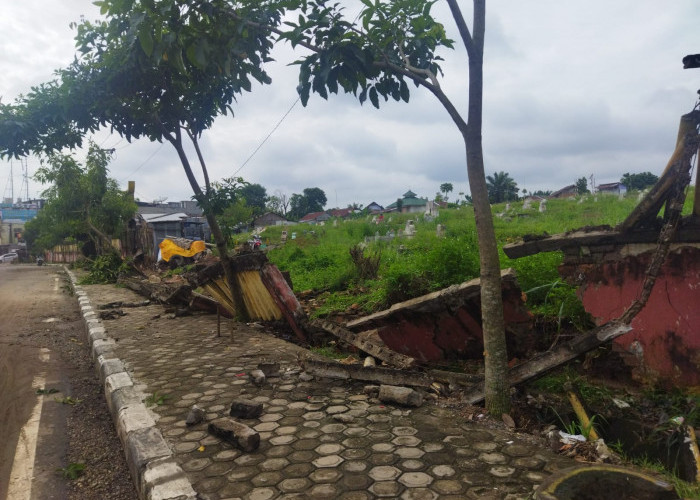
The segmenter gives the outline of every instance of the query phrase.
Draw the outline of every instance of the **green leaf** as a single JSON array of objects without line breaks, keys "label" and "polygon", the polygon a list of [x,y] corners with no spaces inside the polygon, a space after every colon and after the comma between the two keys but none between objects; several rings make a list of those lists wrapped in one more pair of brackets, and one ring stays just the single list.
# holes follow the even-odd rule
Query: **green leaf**
[{"label": "green leaf", "polygon": [[375,108],[379,109],[379,104],[378,95],[377,91],[375,87],[372,87],[369,92],[369,97],[371,102],[374,106]]},{"label": "green leaf", "polygon": [[400,85],[400,91],[401,99],[408,104],[410,95],[409,89],[405,81],[405,80],[402,79]]},{"label": "green leaf", "polygon": [[154,41],[148,26],[142,22],[138,35],[139,42],[144,53],[149,57],[152,55],[154,46]]}]

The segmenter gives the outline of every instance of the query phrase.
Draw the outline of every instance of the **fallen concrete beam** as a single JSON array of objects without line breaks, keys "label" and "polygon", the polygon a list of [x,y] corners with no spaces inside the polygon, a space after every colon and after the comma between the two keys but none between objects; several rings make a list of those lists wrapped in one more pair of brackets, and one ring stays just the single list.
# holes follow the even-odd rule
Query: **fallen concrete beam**
[{"label": "fallen concrete beam", "polygon": [[385,343],[380,338],[376,330],[370,330],[359,333],[355,333],[340,326],[327,321],[319,320],[312,320],[310,326],[319,328],[331,334],[345,342],[395,367],[404,369],[412,367],[416,364],[415,359],[396,352],[387,347]]}]

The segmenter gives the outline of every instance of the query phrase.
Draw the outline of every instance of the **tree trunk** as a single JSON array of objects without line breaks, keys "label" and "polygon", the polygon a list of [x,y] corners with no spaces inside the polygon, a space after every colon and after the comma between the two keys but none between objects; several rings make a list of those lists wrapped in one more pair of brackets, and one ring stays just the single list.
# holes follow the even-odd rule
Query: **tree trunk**
[{"label": "tree trunk", "polygon": [[[205,210],[205,216],[211,229],[224,271],[226,279],[232,295],[234,303],[236,317],[241,321],[246,321],[250,318],[243,298],[243,294],[235,275],[230,257],[228,251],[226,240],[214,215]],[[170,139],[177,152],[191,186],[194,192],[197,197],[203,197],[204,195],[193,173],[181,141],[181,135],[178,133],[176,137]]]},{"label": "tree trunk", "polygon": [[484,391],[486,410],[497,417],[510,411],[507,357],[500,274],[500,263],[485,175],[482,146],[483,57],[485,14],[484,0],[474,0],[474,24],[473,49],[469,54],[469,102],[467,131],[463,133],[466,150],[468,177],[473,203],[479,247],[481,291],[481,306],[484,347],[485,382]]}]

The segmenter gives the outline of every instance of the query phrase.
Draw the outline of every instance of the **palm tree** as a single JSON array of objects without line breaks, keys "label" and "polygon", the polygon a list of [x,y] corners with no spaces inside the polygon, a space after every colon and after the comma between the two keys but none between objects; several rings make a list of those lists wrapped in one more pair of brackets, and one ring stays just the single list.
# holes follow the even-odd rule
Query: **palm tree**
[{"label": "palm tree", "polygon": [[440,185],[440,192],[444,193],[443,198],[444,201],[447,201],[448,197],[447,196],[448,193],[453,191],[453,187],[452,183],[444,183]]},{"label": "palm tree", "polygon": [[516,182],[510,177],[508,173],[502,171],[500,172],[496,172],[493,176],[489,175],[486,178],[489,201],[493,204],[508,201],[517,200],[518,187]]}]

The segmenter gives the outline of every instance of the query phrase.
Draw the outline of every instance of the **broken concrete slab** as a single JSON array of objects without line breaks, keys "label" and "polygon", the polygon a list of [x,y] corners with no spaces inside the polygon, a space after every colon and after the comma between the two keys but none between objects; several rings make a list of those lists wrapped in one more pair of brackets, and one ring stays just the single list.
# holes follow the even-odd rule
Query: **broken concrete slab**
[{"label": "broken concrete slab", "polygon": [[421,394],[413,389],[407,387],[387,385],[381,385],[379,389],[378,398],[381,402],[396,403],[405,406],[417,407],[421,406],[423,402],[423,398]]},{"label": "broken concrete slab", "polygon": [[229,414],[233,417],[248,419],[258,418],[262,414],[263,408],[263,403],[258,402],[247,399],[239,398],[232,402]]},{"label": "broken concrete slab", "polygon": [[[395,304],[389,309],[349,322],[346,327],[354,332],[376,329],[378,337],[392,350],[421,362],[431,362],[455,359],[481,359],[483,355],[483,334],[481,326],[480,280],[476,279],[403,302]],[[507,334],[508,352],[515,356],[523,355],[534,346],[534,338],[526,333],[531,330],[533,318],[525,306],[522,294],[512,268],[501,272],[502,287]]]},{"label": "broken concrete slab", "polygon": [[223,418],[211,422],[208,427],[208,432],[236,446],[242,450],[247,452],[251,452],[257,449],[260,443],[260,437],[259,433],[244,424],[229,418]]}]

